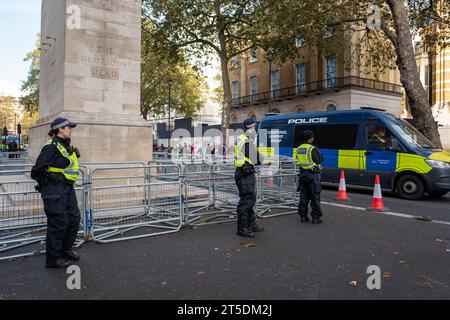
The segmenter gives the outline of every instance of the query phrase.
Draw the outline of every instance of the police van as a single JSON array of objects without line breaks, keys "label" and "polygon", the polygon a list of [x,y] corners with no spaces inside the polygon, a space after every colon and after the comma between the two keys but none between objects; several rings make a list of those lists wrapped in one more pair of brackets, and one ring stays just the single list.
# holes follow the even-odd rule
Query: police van
[{"label": "police van", "polygon": [[[344,170],[347,184],[362,186],[373,186],[376,175],[379,175],[382,188],[397,192],[403,198],[412,200],[421,199],[426,192],[432,197],[440,197],[450,191],[450,153],[433,147],[432,143],[407,122],[380,109],[365,107],[358,110],[339,111],[266,116],[261,120],[258,132],[261,150],[265,155],[295,157],[297,147],[301,144],[300,133],[308,129],[315,133],[315,144],[320,150],[324,156],[322,181],[335,183],[339,182],[340,171]],[[263,137],[267,133],[267,140]]]}]

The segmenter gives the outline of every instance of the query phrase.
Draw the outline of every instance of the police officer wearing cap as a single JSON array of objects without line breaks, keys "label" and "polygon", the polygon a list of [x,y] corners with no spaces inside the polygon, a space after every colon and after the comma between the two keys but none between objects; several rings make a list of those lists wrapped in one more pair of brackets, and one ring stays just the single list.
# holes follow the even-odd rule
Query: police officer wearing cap
[{"label": "police officer wearing cap", "polygon": [[302,144],[296,149],[297,164],[300,166],[299,183],[300,199],[298,209],[298,213],[300,216],[302,224],[310,221],[307,215],[308,211],[308,204],[310,203],[312,211],[311,215],[313,224],[318,224],[322,223],[321,217],[322,213],[320,205],[321,181],[321,177],[320,176],[322,169],[320,164],[323,162],[323,157],[318,148],[313,145],[314,137],[314,133],[310,130],[306,130],[301,133]]},{"label": "police officer wearing cap", "polygon": [[239,202],[237,208],[238,221],[237,222],[237,235],[245,237],[254,237],[256,232],[264,231],[264,228],[256,225],[256,215],[253,209],[256,202],[256,189],[255,166],[260,165],[263,160],[263,156],[257,151],[256,138],[256,122],[252,119],[246,119],[243,123],[245,133],[239,136],[237,142],[234,147],[235,180],[239,191]]},{"label": "police officer wearing cap", "polygon": [[78,159],[80,156],[78,149],[70,145],[72,130],[78,125],[65,118],[57,118],[52,122],[49,134],[51,138],[42,148],[41,151],[31,172],[31,177],[39,183],[36,188],[41,194],[44,204],[44,210],[47,217],[46,260],[46,268],[65,268],[71,265],[71,261],[75,261],[79,260],[79,256],[72,248],[76,239],[80,222],[80,213],[74,188],[74,185],[78,177]]}]

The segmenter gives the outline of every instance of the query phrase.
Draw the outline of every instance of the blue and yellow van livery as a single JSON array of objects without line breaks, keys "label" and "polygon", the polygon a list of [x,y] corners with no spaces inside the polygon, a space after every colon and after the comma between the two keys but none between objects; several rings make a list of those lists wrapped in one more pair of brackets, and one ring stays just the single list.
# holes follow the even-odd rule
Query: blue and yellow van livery
[{"label": "blue and yellow van livery", "polygon": [[[373,186],[375,176],[379,174],[382,187],[395,191],[403,198],[410,199],[419,199],[426,193],[433,197],[444,196],[450,189],[450,153],[436,148],[408,122],[392,115],[373,108],[363,108],[357,110],[265,116],[259,124],[260,149],[263,153],[278,156],[295,157],[296,148],[300,145],[300,133],[307,128],[315,133],[315,143],[320,149],[324,156],[322,181],[338,183],[340,170],[344,170],[346,174],[346,183],[355,185]],[[267,133],[267,139],[261,138]]]}]

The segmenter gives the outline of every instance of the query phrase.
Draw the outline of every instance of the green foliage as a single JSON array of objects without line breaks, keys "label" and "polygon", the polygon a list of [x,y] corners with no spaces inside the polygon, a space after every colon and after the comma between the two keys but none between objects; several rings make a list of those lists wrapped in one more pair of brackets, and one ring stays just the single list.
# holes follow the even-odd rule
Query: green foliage
[{"label": "green foliage", "polygon": [[30,68],[28,72],[28,75],[26,80],[22,82],[21,91],[25,93],[25,95],[19,98],[20,103],[28,113],[33,114],[39,112],[39,93],[40,85],[39,81],[40,71],[40,53],[39,48],[40,40],[40,36],[38,33],[36,43],[36,49],[28,53],[24,59],[24,61],[30,61]]},{"label": "green foliage", "polygon": [[151,22],[145,20],[143,24],[142,43],[142,62],[141,85],[141,113],[145,118],[163,116],[168,114],[168,106],[169,88],[168,79],[172,79],[171,90],[171,115],[184,116],[193,116],[205,105],[208,86],[204,77],[190,67],[185,58],[179,53],[172,54],[168,51],[158,46],[154,36],[154,29]]}]

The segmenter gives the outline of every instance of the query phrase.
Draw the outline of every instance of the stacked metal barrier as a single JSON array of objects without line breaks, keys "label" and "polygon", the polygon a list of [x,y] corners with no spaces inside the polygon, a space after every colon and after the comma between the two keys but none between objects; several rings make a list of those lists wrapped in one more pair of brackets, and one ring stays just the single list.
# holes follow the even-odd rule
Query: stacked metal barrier
[{"label": "stacked metal barrier", "polygon": [[[90,189],[88,201],[89,223],[89,233],[92,240],[99,242],[109,242],[146,237],[179,231],[182,226],[182,211],[181,182],[179,173],[166,175],[160,175],[156,170],[162,166],[142,165],[140,166],[113,166],[90,168],[89,173]],[[172,165],[163,165],[172,169],[178,169]]]},{"label": "stacked metal barrier", "polygon": [[[2,178],[0,182],[0,260],[22,257],[44,252],[43,246],[46,236],[46,218],[40,194],[34,188],[37,182],[29,178],[32,165],[22,165],[23,169],[8,170],[11,167],[16,167],[16,164],[12,165],[4,165],[0,166],[0,174],[2,174]],[[81,184],[76,186],[77,196],[81,209],[84,201],[84,186]],[[83,232],[80,232],[76,245],[80,245],[83,241]],[[29,251],[32,246],[31,252]]]},{"label": "stacked metal barrier", "polygon": [[298,177],[298,169],[294,163],[288,160],[280,161],[276,160],[269,165],[264,164],[258,168],[257,181],[257,215],[263,218],[296,213],[299,200],[299,194],[297,193]]},{"label": "stacked metal barrier", "polygon": [[[84,164],[80,166],[81,174],[76,190],[82,217],[78,246],[86,239],[102,243],[146,237],[176,232],[184,226],[194,226],[235,221],[239,196],[234,177],[235,168],[232,159],[217,158],[213,160],[198,160],[193,163],[179,160],[156,159],[148,164],[140,163],[108,163]],[[14,258],[42,252],[46,230],[46,219],[40,194],[33,189],[37,182],[29,178],[31,165],[23,165],[23,170],[9,170],[0,168],[0,260]],[[257,169],[257,202],[255,209],[259,217],[264,218],[293,213],[297,212],[298,199],[297,186],[297,167],[288,159],[274,159],[270,165],[265,164]],[[41,247],[30,252],[24,249],[40,243]],[[14,250],[15,254],[5,257]]]}]

